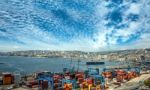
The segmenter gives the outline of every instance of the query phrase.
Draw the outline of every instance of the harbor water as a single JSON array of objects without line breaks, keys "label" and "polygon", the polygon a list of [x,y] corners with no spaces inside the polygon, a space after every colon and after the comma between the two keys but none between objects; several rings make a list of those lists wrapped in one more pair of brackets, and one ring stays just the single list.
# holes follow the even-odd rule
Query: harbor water
[{"label": "harbor water", "polygon": [[62,72],[63,70],[63,68],[73,68],[73,66],[75,70],[79,69],[80,70],[87,70],[85,69],[93,67],[95,68],[99,68],[101,70],[106,67],[109,66],[115,66],[121,63],[117,62],[119,61],[114,61],[102,60],[106,63],[103,65],[87,66],[86,64],[87,60],[80,60],[80,63],[78,59],[74,59],[70,60],[72,59],[58,58],[42,58],[28,57],[24,57],[8,56],[1,56],[0,59],[0,72],[14,72],[18,71],[23,73],[27,73],[27,74],[40,71],[44,71],[57,72]]}]

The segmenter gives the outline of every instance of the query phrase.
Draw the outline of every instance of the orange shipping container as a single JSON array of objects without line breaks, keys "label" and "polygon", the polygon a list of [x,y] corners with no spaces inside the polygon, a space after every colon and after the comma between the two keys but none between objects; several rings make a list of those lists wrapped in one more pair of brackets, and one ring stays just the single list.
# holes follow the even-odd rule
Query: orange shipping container
[{"label": "orange shipping container", "polygon": [[11,84],[12,80],[12,77],[4,77],[3,80],[3,84],[6,85]]}]

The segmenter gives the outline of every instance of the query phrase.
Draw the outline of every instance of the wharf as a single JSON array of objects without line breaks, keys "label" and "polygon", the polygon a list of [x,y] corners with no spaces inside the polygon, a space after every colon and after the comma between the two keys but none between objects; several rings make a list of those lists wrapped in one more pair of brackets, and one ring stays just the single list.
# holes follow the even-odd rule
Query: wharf
[{"label": "wharf", "polygon": [[119,66],[106,66],[106,69],[122,69],[129,68],[129,66],[127,65],[121,65]]},{"label": "wharf", "polygon": [[139,77],[137,77],[125,83],[120,87],[113,89],[116,90],[134,90],[140,87],[146,79],[150,78],[150,73],[148,74],[144,74]]}]

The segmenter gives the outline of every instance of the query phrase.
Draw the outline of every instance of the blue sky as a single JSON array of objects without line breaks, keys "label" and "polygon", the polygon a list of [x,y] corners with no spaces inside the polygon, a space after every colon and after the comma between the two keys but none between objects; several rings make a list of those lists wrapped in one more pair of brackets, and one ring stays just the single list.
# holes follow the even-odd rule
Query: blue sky
[{"label": "blue sky", "polygon": [[27,50],[71,50],[92,51],[115,50],[129,49],[146,48],[150,47],[149,41],[150,43],[150,14],[147,12],[150,11],[150,0],[1,0],[0,3],[0,51],[4,51]]}]

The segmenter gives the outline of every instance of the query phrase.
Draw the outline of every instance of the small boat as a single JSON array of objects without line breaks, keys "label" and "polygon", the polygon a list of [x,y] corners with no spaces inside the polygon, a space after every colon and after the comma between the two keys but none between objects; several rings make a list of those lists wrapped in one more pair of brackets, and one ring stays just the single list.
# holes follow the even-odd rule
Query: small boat
[{"label": "small boat", "polygon": [[4,64],[6,63],[0,62],[0,64]]},{"label": "small boat", "polygon": [[87,64],[85,65],[101,65],[105,64],[105,62],[99,61],[90,61],[85,63]]}]

